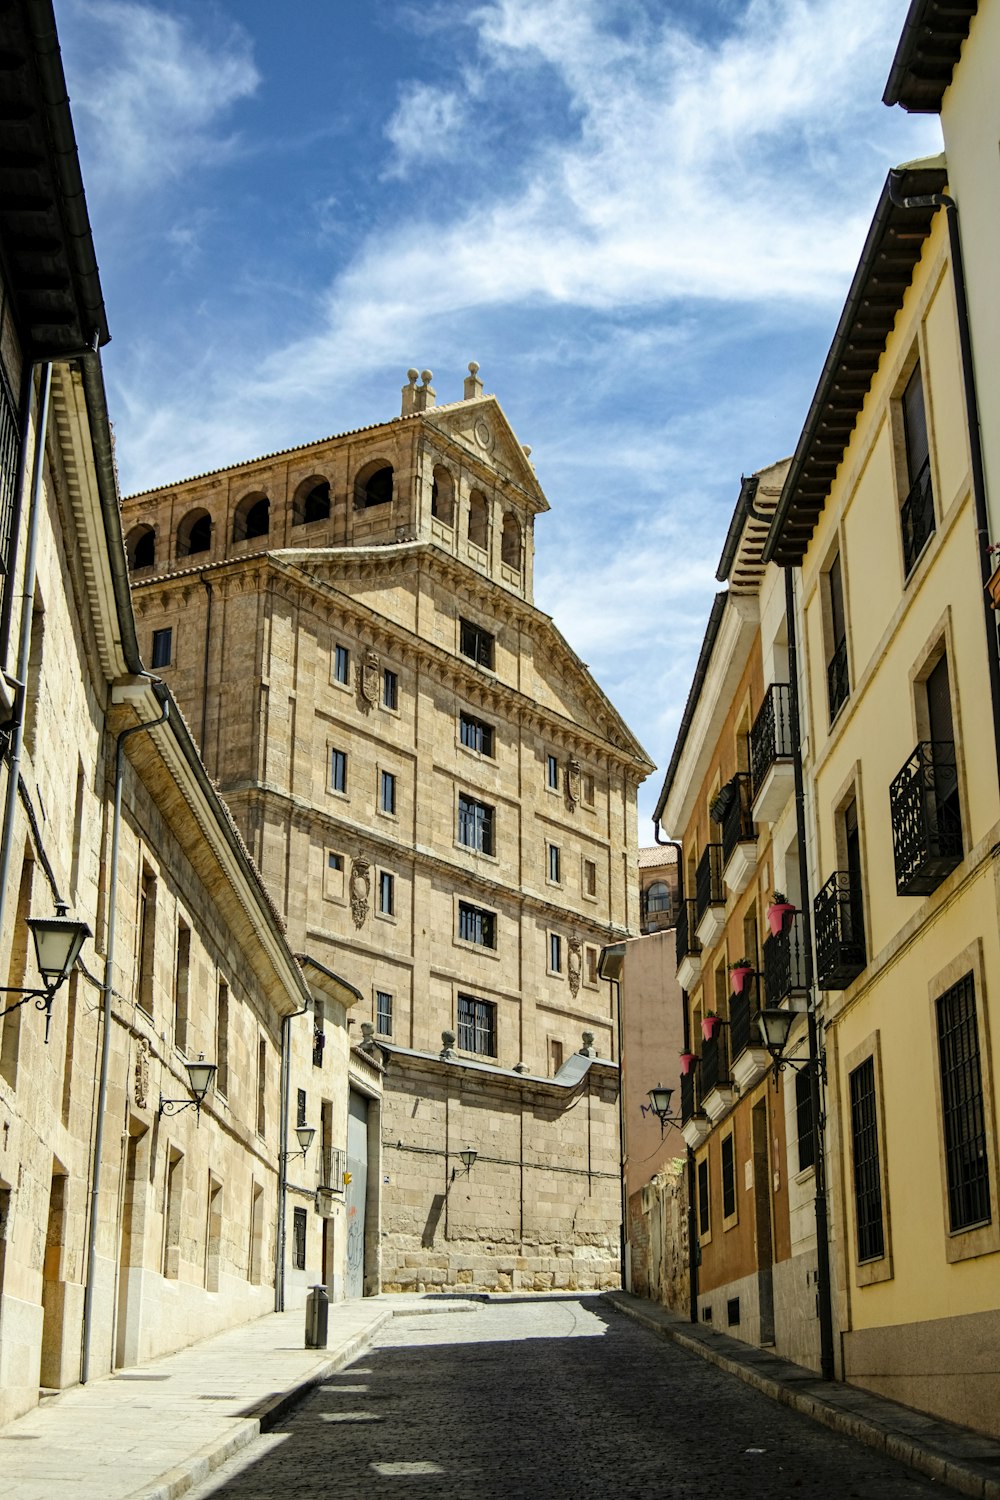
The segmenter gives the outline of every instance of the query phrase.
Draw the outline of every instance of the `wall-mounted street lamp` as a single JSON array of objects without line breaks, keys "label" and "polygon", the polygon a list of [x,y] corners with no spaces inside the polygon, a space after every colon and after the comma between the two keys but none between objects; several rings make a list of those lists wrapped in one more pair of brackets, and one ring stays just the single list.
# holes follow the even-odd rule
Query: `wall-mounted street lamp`
[{"label": "wall-mounted street lamp", "polygon": [[[810,1056],[799,1058],[785,1057],[784,1052],[796,1013],[788,1010],[777,1008],[764,1008],[758,1014],[758,1026],[765,1047],[772,1059],[773,1074],[776,1086],[779,1074],[787,1067],[795,1070],[806,1069],[813,1065],[814,1059]],[[821,1054],[815,1061],[821,1076],[825,1078],[824,1058]]]},{"label": "wall-mounted street lamp", "polygon": [[649,1105],[640,1105],[641,1115],[652,1114],[659,1119],[661,1126],[661,1139],[665,1133],[667,1124],[677,1125],[677,1120],[671,1108],[672,1088],[667,1088],[660,1084],[648,1091]]},{"label": "wall-mounted street lamp", "polygon": [[88,923],[67,916],[68,906],[60,901],[56,906],[56,916],[47,918],[28,918],[27,922],[34,940],[37,966],[43,981],[42,987],[26,987],[0,986],[0,993],[15,993],[21,995],[21,999],[4,1008],[3,1015],[33,1000],[37,1009],[46,1013],[44,1042],[48,1043],[53,997],[70,973],[80,954],[84,941],[92,935]]},{"label": "wall-mounted street lamp", "polygon": [[291,1160],[300,1156],[304,1159],[310,1147],[316,1132],[316,1128],[304,1124],[296,1127],[296,1134],[300,1149],[296,1151],[282,1152],[282,1160]]},{"label": "wall-mounted street lamp", "polygon": [[199,1117],[202,1103],[214,1081],[217,1070],[217,1063],[205,1063],[203,1052],[197,1061],[185,1061],[185,1067],[188,1073],[190,1090],[192,1097],[184,1100],[165,1098],[161,1092],[158,1113],[162,1115],[171,1115],[193,1106]]},{"label": "wall-mounted street lamp", "polygon": [[[478,1153],[476,1149],[469,1147],[465,1147],[459,1154],[467,1175],[471,1170],[477,1159]],[[458,1174],[458,1168],[453,1166],[452,1175],[453,1182]]]}]

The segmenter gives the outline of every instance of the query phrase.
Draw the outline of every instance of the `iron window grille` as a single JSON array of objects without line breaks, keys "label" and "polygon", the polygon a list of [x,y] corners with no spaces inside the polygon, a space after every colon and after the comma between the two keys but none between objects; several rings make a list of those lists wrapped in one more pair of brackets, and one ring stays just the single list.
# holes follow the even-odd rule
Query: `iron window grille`
[{"label": "iron window grille", "polygon": [[880,1258],[884,1255],[884,1239],[881,1172],[879,1156],[874,1065],[874,1059],[869,1057],[849,1074],[857,1252],[859,1263]]},{"label": "iron window grille", "polygon": [[845,988],[866,966],[866,943],[861,893],[852,882],[849,871],[836,871],[813,898],[818,985],[829,990]]},{"label": "iron window grille", "polygon": [[699,1091],[697,1085],[697,1075],[692,1064],[692,1070],[685,1074],[681,1075],[680,1083],[681,1101],[681,1118],[682,1124],[702,1111]]},{"label": "iron window grille", "polygon": [[496,947],[496,919],[494,913],[464,902],[459,902],[459,936],[462,940],[492,949]]},{"label": "iron window grille", "polygon": [[493,634],[463,617],[460,621],[460,652],[478,664],[492,671],[494,667],[495,653],[495,638]]},{"label": "iron window grille", "polygon": [[936,1004],[950,1227],[953,1232],[991,1222],[991,1204],[982,1078],[973,976],[971,972],[939,997]]},{"label": "iron window grille", "polygon": [[347,753],[333,748],[330,754],[330,785],[332,790],[342,793],[346,793]]},{"label": "iron window grille", "polygon": [[767,689],[763,702],[750,731],[749,741],[752,787],[752,793],[755,797],[760,791],[769,771],[776,761],[792,758],[790,687],[788,683],[774,683]]},{"label": "iron window grille", "polygon": [[696,870],[696,907],[697,917],[699,921],[709,905],[725,903],[722,868],[722,844],[708,844],[705,849]]},{"label": "iron window grille", "polygon": [[475,996],[458,994],[458,1045],[460,1049],[492,1057],[496,1057],[496,1005]]},{"label": "iron window grille", "polygon": [[334,679],[341,684],[348,684],[349,680],[350,652],[348,648],[338,644],[335,648],[334,657]]},{"label": "iron window grille", "polygon": [[312,1060],[314,1067],[321,1067],[323,1062],[323,1056],[326,1042],[325,1033],[320,1027],[314,1027],[313,1039]]},{"label": "iron window grille", "polygon": [[462,745],[490,758],[494,758],[494,727],[469,714],[462,712],[460,716],[460,741]]},{"label": "iron window grille", "polygon": [[320,1178],[322,1186],[338,1191],[344,1190],[344,1178],[347,1164],[346,1151],[342,1148],[327,1146],[321,1152]]},{"label": "iron window grille", "polygon": [[296,1127],[306,1126],[307,1106],[307,1094],[305,1089],[297,1089],[296,1122]]},{"label": "iron window grille", "polygon": [[801,914],[796,912],[789,921],[784,931],[777,935],[772,935],[765,939],[763,946],[764,987],[769,1005],[778,1005],[789,996],[806,990],[806,957]]},{"label": "iron window grille", "polygon": [[798,1164],[799,1171],[803,1171],[815,1165],[815,1137],[813,1128],[812,1105],[812,1067],[804,1067],[795,1072],[795,1099]]},{"label": "iron window grille", "polygon": [[830,723],[835,719],[840,709],[849,696],[850,687],[846,635],[837,641],[832,655],[827,665],[827,676],[829,711]]},{"label": "iron window grille", "polygon": [[934,740],[919,743],[890,785],[890,807],[897,894],[902,895],[929,895],[962,860],[963,849],[958,792],[956,751],[954,741]]},{"label": "iron window grille", "polygon": [[736,1192],[734,1146],[734,1139],[731,1132],[721,1140],[721,1161],[723,1216],[726,1220],[736,1214]]},{"label": "iron window grille", "polygon": [[688,955],[700,953],[701,945],[696,935],[698,917],[695,899],[685,898],[679,905],[675,932],[676,960],[678,964]]},{"label": "iron window grille", "polygon": [[307,1212],[305,1208],[295,1207],[293,1211],[293,1265],[295,1269],[302,1270],[306,1269],[306,1252]]},{"label": "iron window grille", "polygon": [[382,1035],[391,1037],[393,1029],[393,997],[391,993],[379,990],[376,993],[376,1029]]},{"label": "iron window grille", "polygon": [[493,809],[489,806],[460,793],[458,805],[458,840],[462,845],[490,855],[494,854],[494,824]]},{"label": "iron window grille", "polygon": [[936,529],[929,457],[923,463],[900,510],[900,519],[904,558],[904,577],[908,578],[927,542]]}]

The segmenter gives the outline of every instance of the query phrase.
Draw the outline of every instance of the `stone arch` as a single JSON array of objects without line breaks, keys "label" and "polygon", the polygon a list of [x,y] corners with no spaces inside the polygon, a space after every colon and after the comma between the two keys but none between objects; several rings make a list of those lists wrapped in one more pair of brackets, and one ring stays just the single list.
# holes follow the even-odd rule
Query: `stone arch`
[{"label": "stone arch", "polygon": [[443,465],[435,465],[433,471],[431,512],[433,516],[449,526],[454,527],[455,495],[455,484],[451,472]]},{"label": "stone arch", "polygon": [[125,541],[126,549],[130,570],[135,571],[154,566],[156,559],[156,535],[153,527],[146,524],[138,524],[129,531]]},{"label": "stone arch", "polygon": [[263,492],[256,491],[249,494],[240,501],[234,514],[232,538],[233,543],[268,535],[270,523],[270,500]]},{"label": "stone arch", "polygon": [[329,518],[331,510],[330,482],[318,475],[313,475],[303,481],[298,487],[293,498],[292,513],[292,526],[301,525]]},{"label": "stone arch", "polygon": [[468,538],[471,543],[483,549],[488,549],[489,540],[489,504],[486,496],[480,489],[473,489],[470,494],[470,505],[468,527]]},{"label": "stone arch", "polygon": [[501,561],[519,572],[522,565],[522,542],[521,529],[517,519],[513,512],[508,511],[504,516],[501,540]]},{"label": "stone arch", "polygon": [[391,502],[393,498],[393,486],[394,472],[392,466],[383,459],[374,459],[361,468],[355,479],[354,490],[355,509],[364,509]]},{"label": "stone arch", "polygon": [[176,556],[183,557],[209,551],[211,547],[213,527],[212,519],[208,511],[203,508],[197,508],[185,514],[178,527]]}]

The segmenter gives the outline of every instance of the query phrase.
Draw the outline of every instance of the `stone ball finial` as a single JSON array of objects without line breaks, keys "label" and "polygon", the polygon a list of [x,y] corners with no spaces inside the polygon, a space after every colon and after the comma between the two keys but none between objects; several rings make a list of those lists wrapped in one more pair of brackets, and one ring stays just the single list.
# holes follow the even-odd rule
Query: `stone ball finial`
[{"label": "stone ball finial", "polygon": [[525,444],[521,446],[526,457],[530,457],[532,450],[531,445]]},{"label": "stone ball finial", "polygon": [[367,1041],[371,1039],[374,1033],[374,1027],[372,1023],[368,1022],[362,1022],[361,1027],[362,1034],[365,1040]]},{"label": "stone ball finial", "polygon": [[417,369],[412,367],[407,370],[407,377],[410,384],[414,385],[418,378],[419,373]]},{"label": "stone ball finial", "polygon": [[470,374],[474,377],[478,374],[480,367],[478,363],[474,360],[469,362],[468,367]]},{"label": "stone ball finial", "polygon": [[442,1041],[445,1047],[449,1048],[453,1046],[456,1040],[456,1034],[449,1030],[444,1030],[441,1034]]},{"label": "stone ball finial", "polygon": [[432,371],[428,369],[424,369],[421,373],[421,380],[425,385],[429,385],[433,377]]}]

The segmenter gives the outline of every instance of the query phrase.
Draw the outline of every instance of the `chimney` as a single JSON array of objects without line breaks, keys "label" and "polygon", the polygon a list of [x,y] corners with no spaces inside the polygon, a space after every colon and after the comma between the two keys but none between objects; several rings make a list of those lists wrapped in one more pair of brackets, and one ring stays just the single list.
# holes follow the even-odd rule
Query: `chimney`
[{"label": "chimney", "polygon": [[464,382],[464,400],[471,400],[476,399],[483,394],[483,382],[478,378],[479,364],[475,361],[471,361],[468,366],[469,373]]}]

